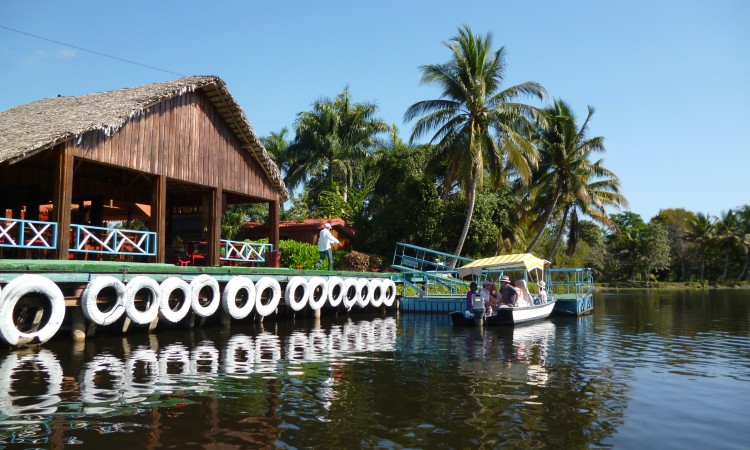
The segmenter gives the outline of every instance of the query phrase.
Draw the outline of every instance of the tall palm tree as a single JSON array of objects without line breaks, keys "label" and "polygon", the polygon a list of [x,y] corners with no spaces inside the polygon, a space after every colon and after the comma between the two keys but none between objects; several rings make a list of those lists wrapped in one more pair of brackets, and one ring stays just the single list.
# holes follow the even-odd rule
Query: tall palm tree
[{"label": "tall palm tree", "polygon": [[544,110],[547,119],[537,129],[537,142],[541,157],[539,168],[535,174],[530,192],[540,218],[536,234],[526,251],[531,252],[553,217],[559,217],[558,232],[555,240],[547,255],[548,259],[554,255],[569,218],[570,221],[567,255],[572,256],[577,245],[579,212],[588,216],[598,223],[608,227],[613,225],[606,211],[607,206],[618,208],[629,205],[627,201],[620,193],[620,179],[613,173],[604,167],[602,160],[592,162],[590,158],[595,153],[605,153],[604,137],[588,138],[589,124],[595,111],[593,107],[589,106],[587,116],[582,125],[578,126],[576,117],[568,104],[560,99],[556,99],[554,104]]},{"label": "tall palm tree", "polygon": [[357,178],[362,176],[362,163],[369,155],[377,134],[389,128],[385,123],[374,117],[377,111],[377,105],[369,103],[352,103],[348,87],[334,99],[322,99],[314,102],[312,110],[298,114],[295,138],[282,155],[282,159],[287,165],[285,181],[289,188],[293,189],[312,177],[323,176],[332,187],[336,183],[343,187],[345,202],[347,189],[353,186]]},{"label": "tall palm tree", "polygon": [[744,278],[747,273],[748,266],[750,263],[750,205],[745,205],[736,209],[737,217],[740,223],[741,233],[740,246],[745,250],[745,260],[742,268],[736,279],[740,281]]},{"label": "tall palm tree", "polygon": [[506,70],[506,52],[504,47],[492,52],[492,36],[489,32],[483,37],[474,35],[468,26],[462,26],[454,37],[443,44],[452,52],[452,59],[446,63],[421,66],[423,84],[436,84],[442,87],[442,98],[417,102],[408,108],[404,116],[405,123],[417,118],[411,133],[411,143],[429,131],[436,130],[430,142],[436,145],[436,155],[448,162],[449,171],[445,180],[446,195],[456,184],[463,189],[468,208],[465,223],[455,250],[455,255],[460,255],[468,233],[474,210],[477,187],[483,185],[485,174],[489,175],[491,181],[499,186],[509,171],[517,174],[523,183],[528,183],[538,158],[536,149],[524,136],[524,130],[531,128],[531,120],[542,117],[537,109],[525,104],[513,102],[519,96],[526,95],[544,99],[545,92],[542,86],[533,82],[526,82],[501,90]]},{"label": "tall palm tree", "polygon": [[287,137],[289,130],[287,127],[283,127],[280,132],[271,132],[269,136],[263,137],[262,136],[261,141],[269,154],[273,160],[278,166],[282,173],[282,174],[286,172],[287,166],[283,159],[284,153],[289,144]]},{"label": "tall palm tree", "polygon": [[689,226],[688,239],[694,243],[698,250],[701,262],[700,281],[704,285],[705,262],[709,248],[715,243],[716,235],[716,220],[708,214],[698,213],[690,221]]}]

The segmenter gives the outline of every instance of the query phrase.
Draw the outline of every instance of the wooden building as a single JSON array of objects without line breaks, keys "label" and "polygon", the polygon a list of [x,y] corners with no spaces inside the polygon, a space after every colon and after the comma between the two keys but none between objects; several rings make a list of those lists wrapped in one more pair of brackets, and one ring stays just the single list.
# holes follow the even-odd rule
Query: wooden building
[{"label": "wooden building", "polygon": [[[344,220],[340,218],[331,218],[329,219],[307,219],[300,221],[281,221],[278,226],[280,239],[285,240],[292,240],[312,244],[317,244],[320,231],[326,222],[330,222],[332,226],[331,233],[341,242],[337,248],[351,250],[351,241],[356,235],[356,230],[346,224]],[[263,223],[251,222],[245,222],[240,238],[252,240],[261,238],[268,233],[267,225]]]},{"label": "wooden building", "polygon": [[0,211],[17,218],[37,220],[46,206],[50,221],[57,224],[56,259],[68,259],[72,224],[101,225],[117,208],[123,217],[148,212],[148,228],[156,234],[155,262],[165,262],[177,229],[190,230],[207,243],[206,262],[218,266],[221,216],[228,204],[267,203],[269,210],[269,224],[266,237],[276,250],[279,239],[279,206],[288,196],[279,170],[257,137],[244,112],[220,78],[212,76],[190,76],[171,81],[74,97],[48,98],[0,112]]}]

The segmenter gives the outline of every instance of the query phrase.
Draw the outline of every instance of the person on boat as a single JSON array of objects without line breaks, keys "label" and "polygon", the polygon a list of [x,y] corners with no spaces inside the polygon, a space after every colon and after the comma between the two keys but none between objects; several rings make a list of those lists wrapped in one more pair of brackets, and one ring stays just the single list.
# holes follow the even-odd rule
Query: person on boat
[{"label": "person on boat", "polygon": [[546,303],[547,301],[546,283],[544,281],[540,281],[538,282],[539,292],[539,302],[542,304]]},{"label": "person on boat", "polygon": [[521,279],[516,282],[516,288],[518,292],[516,306],[523,307],[527,307],[533,305],[533,300],[527,286],[525,279]]},{"label": "person on boat", "polygon": [[320,231],[318,243],[319,259],[315,264],[314,268],[317,270],[323,262],[326,257],[328,258],[328,270],[333,271],[333,261],[332,244],[340,244],[340,241],[334,237],[330,230],[333,228],[329,221],[328,221]]},{"label": "person on boat", "polygon": [[503,275],[500,280],[501,286],[500,290],[501,298],[501,306],[508,306],[512,307],[515,306],[516,301],[518,293],[515,287],[511,285],[511,281],[507,275]]},{"label": "person on boat", "polygon": [[[466,311],[473,311],[474,307],[475,298],[479,297],[479,293],[477,291],[477,282],[471,282],[466,297]],[[478,300],[481,301],[481,298]]]},{"label": "person on boat", "polygon": [[481,292],[480,291],[481,298],[483,302],[488,313],[492,313],[492,306],[497,304],[496,285],[489,280],[484,280]]}]

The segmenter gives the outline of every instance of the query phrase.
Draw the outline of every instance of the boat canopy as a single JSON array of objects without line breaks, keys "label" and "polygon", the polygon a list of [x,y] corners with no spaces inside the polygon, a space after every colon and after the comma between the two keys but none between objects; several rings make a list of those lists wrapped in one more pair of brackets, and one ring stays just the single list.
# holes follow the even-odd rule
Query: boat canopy
[{"label": "boat canopy", "polygon": [[538,269],[543,271],[545,266],[551,264],[549,261],[536,257],[531,254],[526,253],[522,254],[518,254],[502,255],[475,260],[457,269],[458,275],[462,278],[469,275],[480,275],[485,271],[499,271],[524,269],[529,272]]}]

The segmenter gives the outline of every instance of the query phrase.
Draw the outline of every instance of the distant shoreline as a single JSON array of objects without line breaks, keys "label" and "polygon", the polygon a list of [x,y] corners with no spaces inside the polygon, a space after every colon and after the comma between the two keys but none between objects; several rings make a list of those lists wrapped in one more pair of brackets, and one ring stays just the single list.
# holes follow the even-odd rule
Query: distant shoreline
[{"label": "distant shoreline", "polygon": [[595,291],[610,291],[633,290],[708,290],[728,289],[739,290],[750,290],[750,282],[738,282],[730,284],[705,283],[705,286],[697,282],[652,282],[647,285],[643,282],[604,282],[602,283],[595,283]]}]

